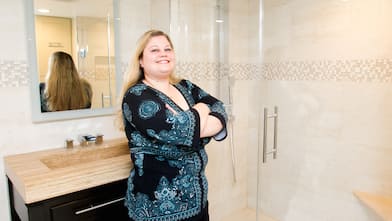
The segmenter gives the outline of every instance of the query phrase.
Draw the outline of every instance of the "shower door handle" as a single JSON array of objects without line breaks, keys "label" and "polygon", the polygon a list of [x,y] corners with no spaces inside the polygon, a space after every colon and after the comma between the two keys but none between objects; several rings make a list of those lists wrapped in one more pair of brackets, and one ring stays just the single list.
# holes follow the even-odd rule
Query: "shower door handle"
[{"label": "shower door handle", "polygon": [[[266,163],[267,161],[267,155],[269,154],[273,154],[273,158],[276,159],[277,157],[277,133],[278,113],[278,108],[276,105],[274,108],[274,112],[272,115],[268,115],[268,108],[264,108],[264,121],[263,140],[263,163]],[[268,120],[269,118],[273,118],[274,120],[274,124],[273,145],[273,149],[269,152],[267,151],[267,147],[268,127]]]}]

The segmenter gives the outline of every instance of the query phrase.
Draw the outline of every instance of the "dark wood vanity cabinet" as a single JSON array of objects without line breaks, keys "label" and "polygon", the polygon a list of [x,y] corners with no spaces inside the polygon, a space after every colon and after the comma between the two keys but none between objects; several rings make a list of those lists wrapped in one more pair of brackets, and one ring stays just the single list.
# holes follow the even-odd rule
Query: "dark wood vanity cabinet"
[{"label": "dark wood vanity cabinet", "polygon": [[8,178],[12,221],[116,221],[129,220],[127,210],[124,204],[124,198],[127,186],[127,181],[126,179],[100,186],[49,199],[29,204],[25,204],[22,198],[13,186],[12,182]]}]

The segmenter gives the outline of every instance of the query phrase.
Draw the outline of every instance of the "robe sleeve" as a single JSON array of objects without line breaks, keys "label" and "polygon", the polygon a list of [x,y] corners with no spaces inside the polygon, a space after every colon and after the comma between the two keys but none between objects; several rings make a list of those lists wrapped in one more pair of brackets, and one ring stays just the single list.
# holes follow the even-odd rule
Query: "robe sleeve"
[{"label": "robe sleeve", "polygon": [[214,139],[218,141],[224,140],[227,136],[227,128],[226,126],[228,118],[227,115],[223,102],[212,96],[196,85],[186,80],[185,83],[186,83],[189,90],[190,90],[195,103],[203,103],[207,104],[210,109],[210,115],[214,116],[214,117],[218,118],[223,126],[222,130],[213,136]]},{"label": "robe sleeve", "polygon": [[122,108],[124,119],[133,127],[145,137],[146,137],[153,143],[181,146],[181,148],[192,150],[196,150],[201,148],[200,141],[200,118],[198,112],[192,108],[186,111],[181,111],[175,114],[166,108],[165,104],[153,90],[147,89],[142,85],[131,87],[123,98]]}]

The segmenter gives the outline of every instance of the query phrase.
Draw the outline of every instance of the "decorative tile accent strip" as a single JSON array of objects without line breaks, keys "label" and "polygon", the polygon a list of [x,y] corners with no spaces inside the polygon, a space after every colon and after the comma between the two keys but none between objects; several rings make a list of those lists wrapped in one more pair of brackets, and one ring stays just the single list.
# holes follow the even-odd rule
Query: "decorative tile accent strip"
[{"label": "decorative tile accent strip", "polygon": [[200,63],[182,62],[177,65],[176,70],[177,74],[182,77],[192,80],[215,80],[222,79],[226,77],[233,77],[239,80],[248,80],[256,78],[257,79],[261,77],[261,73],[259,73],[260,68],[254,64],[242,64],[236,63],[232,64],[220,63]]},{"label": "decorative tile accent strip", "polygon": [[[177,64],[176,71],[179,76],[192,80],[216,80],[229,77],[238,80],[255,80],[259,79],[272,80],[299,81],[334,81],[338,82],[342,81],[355,82],[373,82],[388,83],[392,82],[392,59],[370,59],[366,60],[333,60],[311,61],[294,61],[270,62],[262,64],[225,63],[211,62],[181,62]],[[0,61],[0,87],[17,87],[29,85],[30,79],[28,69],[27,61]],[[102,70],[89,70],[81,73],[85,77],[89,79],[107,79]],[[128,69],[128,63],[121,63],[121,70],[124,75]]]},{"label": "decorative tile accent strip", "polygon": [[271,62],[260,64],[249,64],[233,63],[229,64],[209,63],[179,63],[177,69],[177,73],[186,78],[198,80],[204,79],[211,80],[215,80],[223,78],[227,76],[233,77],[237,80],[252,80],[263,79],[267,80],[304,81],[334,81],[338,82],[342,81],[355,82],[392,82],[392,59],[370,59],[366,60],[342,60],[302,61],[293,61]]},{"label": "decorative tile accent strip", "polygon": [[28,66],[26,61],[6,61],[2,60],[4,61],[0,61],[0,87],[15,87],[28,86],[30,82],[30,78],[28,72]]},{"label": "decorative tile accent strip", "polygon": [[253,80],[258,79],[258,80],[262,79],[262,77],[260,65],[254,64],[242,64],[236,63],[234,64],[230,64],[229,67],[229,72],[230,77],[234,77],[237,80]]},{"label": "decorative tile accent strip", "polygon": [[182,62],[177,64],[176,71],[177,75],[178,75],[185,78],[193,80],[200,80],[204,79],[207,80],[211,80],[218,79],[219,77],[219,73],[225,72],[224,71],[225,67],[224,67],[218,63],[204,63],[200,62],[196,63],[186,62]]},{"label": "decorative tile accent strip", "polygon": [[266,63],[262,65],[262,74],[264,79],[269,80],[279,80],[296,81],[300,80],[323,81],[333,81],[364,82],[392,82],[392,59],[376,59],[372,60],[339,60],[333,61],[329,60],[319,61],[296,61],[276,62]]}]

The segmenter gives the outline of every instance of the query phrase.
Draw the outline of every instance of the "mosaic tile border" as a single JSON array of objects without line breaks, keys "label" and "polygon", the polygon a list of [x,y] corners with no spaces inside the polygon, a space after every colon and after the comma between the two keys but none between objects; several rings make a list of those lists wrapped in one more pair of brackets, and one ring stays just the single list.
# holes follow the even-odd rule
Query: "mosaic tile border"
[{"label": "mosaic tile border", "polygon": [[28,66],[26,61],[1,61],[0,59],[0,88],[3,87],[15,87],[28,86],[30,82],[30,78],[28,74]]},{"label": "mosaic tile border", "polygon": [[[182,62],[177,64],[176,71],[179,76],[192,80],[215,80],[222,79],[226,77],[232,77],[237,80],[262,80],[307,81],[326,81],[339,82],[343,81],[350,82],[367,82],[392,83],[392,59],[369,59],[367,60],[343,60],[303,61],[298,61],[270,62],[262,64],[227,63],[205,62]],[[27,61],[0,61],[0,87],[14,87],[29,86],[30,80]],[[128,63],[121,63],[121,70],[123,74],[127,71]],[[99,70],[98,75],[93,77],[105,78]],[[92,77],[91,73],[84,73],[88,79]]]},{"label": "mosaic tile border", "polygon": [[250,64],[244,64],[236,63],[232,64],[218,63],[186,63],[182,62],[177,65],[176,70],[177,74],[182,77],[193,80],[215,80],[222,79],[226,77],[233,77],[237,80],[246,80],[261,79],[262,75],[259,70],[261,70],[258,65]]},{"label": "mosaic tile border", "polygon": [[313,81],[334,81],[339,82],[343,81],[350,82],[369,82],[388,83],[392,82],[392,59],[371,59],[367,60],[338,60],[316,61],[298,61],[276,62],[266,63],[262,65],[262,71],[263,79],[270,80],[279,80],[296,81],[300,80]]},{"label": "mosaic tile border", "polygon": [[220,65],[215,63],[180,63],[177,68],[178,74],[187,73],[181,76],[192,79],[201,80],[201,79],[216,80],[226,76],[233,77],[237,80],[254,80],[258,79],[271,80],[298,81],[307,81],[358,82],[369,82],[388,83],[392,82],[392,59],[370,59],[368,60],[344,60],[304,61],[267,62],[262,64],[246,64],[236,63]]}]

